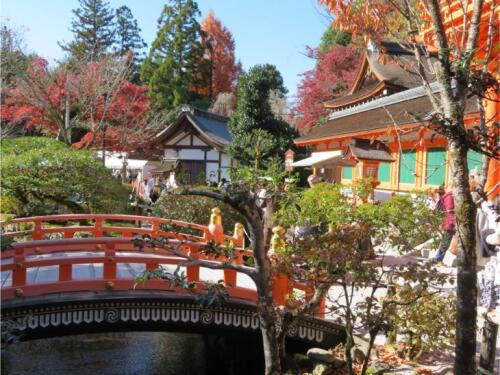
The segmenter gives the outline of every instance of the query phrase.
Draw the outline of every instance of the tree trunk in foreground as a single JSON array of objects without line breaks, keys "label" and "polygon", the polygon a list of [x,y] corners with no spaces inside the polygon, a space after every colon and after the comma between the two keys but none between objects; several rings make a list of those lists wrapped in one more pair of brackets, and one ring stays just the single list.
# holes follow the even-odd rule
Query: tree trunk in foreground
[{"label": "tree trunk in foreground", "polygon": [[467,148],[461,141],[451,140],[449,144],[452,186],[455,208],[455,214],[457,225],[457,233],[459,237],[457,260],[457,303],[456,336],[454,374],[458,375],[475,374],[476,370],[476,324],[477,312],[476,307],[477,293],[475,235],[476,208],[471,196],[468,178],[467,155]]},{"label": "tree trunk in foreground", "polygon": [[261,316],[261,330],[263,342],[263,348],[265,363],[265,375],[278,375],[282,373],[281,361],[280,354],[282,350],[279,342],[278,335],[276,331],[276,327],[272,319],[263,319]]}]

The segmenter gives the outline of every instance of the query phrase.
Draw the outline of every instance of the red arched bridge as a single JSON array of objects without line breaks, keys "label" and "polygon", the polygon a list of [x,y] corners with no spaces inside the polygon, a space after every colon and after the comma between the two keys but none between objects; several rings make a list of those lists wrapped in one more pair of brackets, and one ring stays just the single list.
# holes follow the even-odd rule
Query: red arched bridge
[{"label": "red arched bridge", "polygon": [[[134,245],[133,236],[148,235],[154,238],[169,238],[169,244],[178,244],[182,251],[217,263],[223,260],[199,254],[199,249],[214,241],[221,244],[229,241],[238,249],[236,263],[243,264],[244,257],[251,258],[253,253],[244,250],[244,238],[241,224],[236,226],[234,236],[224,235],[218,210],[214,208],[210,224],[206,226],[161,218],[140,216],[91,214],[61,215],[18,218],[3,224],[4,249],[1,256],[2,320],[22,333],[25,339],[85,332],[120,330],[186,330],[204,332],[227,330],[247,330],[259,332],[260,323],[255,312],[256,291],[253,282],[247,275],[231,270],[213,270],[197,266],[184,266],[187,282],[208,283],[224,278],[229,298],[220,306],[206,306],[197,302],[196,293],[174,286],[162,279],[152,279],[139,284],[133,279],[145,270],[161,268],[173,270],[186,261],[167,249],[146,247],[139,249]],[[292,340],[329,348],[343,339],[342,328],[323,319],[325,311],[318,311],[318,317],[304,319],[288,333]],[[287,293],[297,289],[307,293],[307,285],[291,283],[280,275],[275,282],[273,295],[277,304],[283,304]],[[14,242],[6,246],[10,238]]]}]

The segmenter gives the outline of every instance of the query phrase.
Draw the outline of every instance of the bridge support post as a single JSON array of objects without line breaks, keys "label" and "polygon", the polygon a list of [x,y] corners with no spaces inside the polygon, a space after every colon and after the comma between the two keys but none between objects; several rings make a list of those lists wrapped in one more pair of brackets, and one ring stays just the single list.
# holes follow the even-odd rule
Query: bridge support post
[{"label": "bridge support post", "polygon": [[[288,296],[291,291],[289,283],[289,279],[286,275],[275,272],[273,275],[273,283],[272,290],[273,298],[274,302],[278,305],[286,305]],[[286,229],[280,226],[277,226],[272,229],[273,234],[271,238],[270,249],[268,253],[271,263],[275,263],[279,258],[284,250],[285,244],[284,238],[286,231]]]},{"label": "bridge support post", "polygon": [[[233,247],[238,248],[244,248],[244,242],[243,225],[240,223],[236,223],[234,229],[233,236],[231,240]],[[226,285],[231,286],[237,286],[237,275],[236,271],[230,270],[224,270],[224,280]],[[236,255],[234,262],[237,264],[243,264],[244,260],[243,259],[243,254],[240,253]]]},{"label": "bridge support post", "polygon": [[274,302],[278,305],[284,306],[287,302],[287,298],[290,291],[289,284],[289,280],[287,276],[282,274],[275,274],[273,277],[273,286],[272,291]]},{"label": "bridge support post", "polygon": [[[152,232],[151,237],[154,238],[158,238],[159,234],[160,227],[159,222],[155,220],[156,221],[152,221]],[[146,265],[146,269],[151,271],[155,270],[159,268],[159,263],[155,262],[148,262]]]},{"label": "bridge support post", "polygon": [[42,227],[42,223],[40,220],[36,220],[34,223],[34,228],[32,236],[33,240],[42,240],[43,238]]},{"label": "bridge support post", "polygon": [[[324,319],[325,317],[326,302],[326,298],[323,298],[321,302],[313,312],[315,316]],[[314,295],[314,288],[310,287],[306,292],[305,298],[308,301],[312,299]]]},{"label": "bridge support post", "polygon": [[103,225],[103,219],[101,218],[96,218],[95,221],[94,237],[103,237],[103,229],[102,231]]},{"label": "bridge support post", "polygon": [[116,254],[115,249],[115,245],[112,243],[107,243],[106,246],[105,252],[106,262],[104,263],[103,270],[103,276],[105,280],[112,280],[116,279],[116,263],[115,256]]},{"label": "bridge support post", "polygon": [[[225,240],[224,235],[224,230],[222,224],[222,219],[221,212],[220,208],[217,207],[212,209],[212,213],[208,227],[211,239],[218,245],[224,245]],[[224,281],[226,286],[236,286],[236,277],[237,279],[236,271],[232,270],[224,270]]]},{"label": "bridge support post", "polygon": [[23,247],[16,249],[14,259],[15,267],[12,273],[12,287],[23,287],[26,283],[26,278],[25,255],[25,251]]}]

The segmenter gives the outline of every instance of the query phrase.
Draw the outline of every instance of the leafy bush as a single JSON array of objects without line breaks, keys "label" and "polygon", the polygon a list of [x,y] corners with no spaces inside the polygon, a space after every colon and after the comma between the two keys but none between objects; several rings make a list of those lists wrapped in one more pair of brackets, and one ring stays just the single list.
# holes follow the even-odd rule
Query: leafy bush
[{"label": "leafy bush", "polygon": [[128,192],[121,182],[112,176],[110,172],[94,154],[88,151],[74,149],[52,139],[40,137],[23,137],[14,139],[1,140],[2,154],[1,166],[2,178],[0,185],[2,189],[1,195],[2,209],[3,213],[26,216],[62,213],[79,213],[83,212],[100,213],[118,213],[127,211]]},{"label": "leafy bush", "polygon": [[452,295],[429,294],[416,300],[416,297],[419,292],[409,288],[404,288],[397,293],[405,300],[414,299],[416,301],[408,305],[399,307],[392,318],[398,334],[397,349],[409,359],[416,359],[421,355],[435,350],[442,352],[446,346],[454,345],[455,335],[456,309],[456,297]]},{"label": "leafy bush", "polygon": [[[342,226],[347,222],[363,223],[371,228],[371,234],[373,245],[388,245],[398,248],[401,252],[406,252],[431,239],[437,239],[440,233],[439,226],[442,221],[442,215],[429,208],[426,194],[411,194],[395,196],[384,202],[360,204],[359,200],[355,201],[348,195],[348,190],[354,191],[356,196],[363,197],[369,192],[369,185],[364,181],[359,181],[348,189],[343,185],[331,183],[319,183],[312,188],[297,192],[292,192],[284,199],[276,216],[281,225],[288,227],[295,225],[304,226],[310,225],[322,228]],[[358,206],[356,210],[352,210],[354,206]]]},{"label": "leafy bush", "polygon": [[397,247],[403,252],[410,251],[420,244],[432,239],[436,244],[440,231],[439,227],[442,221],[442,214],[429,208],[427,195],[420,193],[400,195],[395,196],[384,202],[376,204],[367,204],[360,206],[359,212],[364,218],[372,223],[378,230],[378,242],[387,242],[392,246]]},{"label": "leafy bush", "polygon": [[222,212],[222,222],[225,234],[233,233],[234,227],[236,223],[244,223],[243,219],[240,214],[228,205],[208,197],[198,196],[186,196],[174,194],[162,194],[154,206],[153,211],[153,216],[194,223],[208,226],[212,208],[219,207]]}]

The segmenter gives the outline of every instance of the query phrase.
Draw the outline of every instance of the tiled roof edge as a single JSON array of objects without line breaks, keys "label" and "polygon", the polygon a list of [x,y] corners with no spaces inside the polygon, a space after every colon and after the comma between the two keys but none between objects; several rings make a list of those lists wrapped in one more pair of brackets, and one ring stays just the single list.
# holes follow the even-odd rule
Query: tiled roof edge
[{"label": "tiled roof edge", "polygon": [[[359,113],[402,102],[418,98],[427,95],[424,86],[420,86],[390,95],[386,96],[348,108],[331,113],[328,117],[328,120],[332,120]],[[432,92],[435,93],[440,90],[436,81],[430,84]]]},{"label": "tiled roof edge", "polygon": [[216,113],[200,109],[200,108],[190,105],[182,105],[181,108],[181,113],[184,112],[190,113],[194,115],[202,116],[215,119],[223,122],[227,122],[229,119],[228,117],[220,115]]}]

